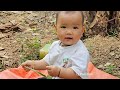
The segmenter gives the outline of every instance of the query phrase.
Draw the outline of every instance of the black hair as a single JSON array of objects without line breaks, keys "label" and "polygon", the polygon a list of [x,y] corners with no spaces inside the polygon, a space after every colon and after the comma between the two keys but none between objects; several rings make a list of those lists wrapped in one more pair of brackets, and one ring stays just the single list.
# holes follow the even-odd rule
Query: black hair
[{"label": "black hair", "polygon": [[[84,16],[82,11],[79,11],[82,17],[82,24],[84,24]],[[57,20],[59,15],[62,11],[58,11],[56,14],[56,23],[57,25]],[[65,13],[75,13],[75,11],[65,11]]]}]

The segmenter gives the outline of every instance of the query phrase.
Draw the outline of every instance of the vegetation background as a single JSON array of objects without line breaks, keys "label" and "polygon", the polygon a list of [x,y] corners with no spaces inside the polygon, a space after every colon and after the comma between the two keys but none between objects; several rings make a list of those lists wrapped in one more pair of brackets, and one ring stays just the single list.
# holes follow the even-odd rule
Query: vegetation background
[{"label": "vegetation background", "polygon": [[[38,60],[40,59],[39,55],[39,51],[45,44],[50,43],[58,39],[56,35],[55,29],[54,26],[56,19],[55,20],[57,11],[0,11],[0,71],[2,71],[8,68],[12,68],[17,67],[23,62],[29,59],[30,60]],[[82,39],[89,51],[91,56],[91,60],[96,67],[102,70],[115,76],[120,77],[120,11],[83,11],[85,19],[84,22],[85,28],[86,26],[85,32],[82,38]]]}]

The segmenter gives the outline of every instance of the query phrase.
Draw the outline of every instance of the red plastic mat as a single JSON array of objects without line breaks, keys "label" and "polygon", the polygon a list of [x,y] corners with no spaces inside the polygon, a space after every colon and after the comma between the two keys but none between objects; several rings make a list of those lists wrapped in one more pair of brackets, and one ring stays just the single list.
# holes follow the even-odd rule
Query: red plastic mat
[{"label": "red plastic mat", "polygon": [[[35,79],[43,77],[44,76],[42,76],[31,70],[27,72],[20,66],[21,67],[15,68],[7,69],[1,72],[0,73],[0,79]],[[88,75],[89,79],[120,79],[117,77],[112,75],[98,69],[90,62],[88,65]],[[47,76],[48,74],[47,70],[37,70]]]}]

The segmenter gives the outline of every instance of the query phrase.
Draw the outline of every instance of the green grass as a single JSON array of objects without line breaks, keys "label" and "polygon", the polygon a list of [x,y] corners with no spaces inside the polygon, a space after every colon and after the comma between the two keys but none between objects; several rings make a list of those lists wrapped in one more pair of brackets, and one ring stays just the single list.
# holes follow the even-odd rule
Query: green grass
[{"label": "green grass", "polygon": [[105,72],[112,74],[114,74],[114,72],[117,67],[114,65],[110,65],[106,66]]},{"label": "green grass", "polygon": [[28,67],[25,67],[33,71],[39,75],[40,75],[47,79],[52,79],[52,76],[49,75],[47,76],[40,72],[32,68]]},{"label": "green grass", "polygon": [[23,39],[25,40],[21,41],[22,43],[21,42],[22,46],[21,44],[20,55],[20,63],[22,63],[26,61],[27,60],[39,60],[40,59],[39,56],[39,51],[41,47],[41,45],[40,41],[38,37],[34,37],[30,39],[26,38]]}]

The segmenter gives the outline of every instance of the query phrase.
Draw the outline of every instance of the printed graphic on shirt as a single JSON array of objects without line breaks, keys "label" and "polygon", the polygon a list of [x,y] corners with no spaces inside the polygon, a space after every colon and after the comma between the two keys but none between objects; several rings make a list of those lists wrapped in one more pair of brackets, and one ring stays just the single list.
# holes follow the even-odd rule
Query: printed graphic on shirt
[{"label": "printed graphic on shirt", "polygon": [[67,57],[63,58],[63,64],[64,62],[63,67],[67,67],[68,61],[71,60]]}]

